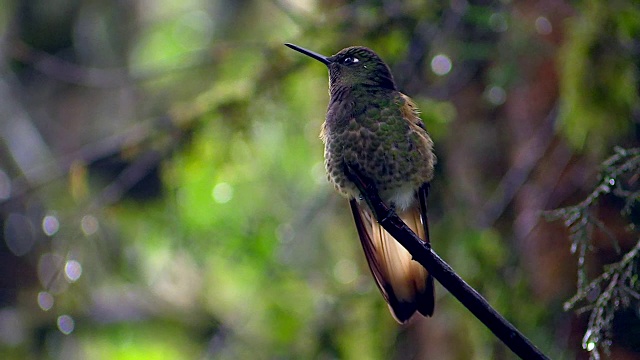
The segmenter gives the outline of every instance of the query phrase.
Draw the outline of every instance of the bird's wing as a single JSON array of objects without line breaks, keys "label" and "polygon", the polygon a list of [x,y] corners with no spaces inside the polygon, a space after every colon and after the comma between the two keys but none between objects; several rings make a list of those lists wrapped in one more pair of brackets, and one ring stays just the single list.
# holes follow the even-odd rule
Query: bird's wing
[{"label": "bird's wing", "polygon": [[424,123],[420,117],[420,112],[413,100],[408,96],[400,92],[400,97],[404,102],[401,109],[403,118],[411,124],[419,127],[426,131]]}]

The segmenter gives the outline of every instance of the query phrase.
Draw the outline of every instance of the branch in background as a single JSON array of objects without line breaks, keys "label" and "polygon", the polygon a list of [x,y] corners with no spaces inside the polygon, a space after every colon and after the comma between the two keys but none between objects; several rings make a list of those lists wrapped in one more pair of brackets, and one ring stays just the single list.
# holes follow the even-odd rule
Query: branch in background
[{"label": "branch in background", "polygon": [[171,67],[141,71],[133,71],[129,68],[122,67],[104,68],[98,68],[72,62],[30,46],[26,43],[18,40],[13,42],[7,46],[8,54],[12,59],[32,67],[36,70],[50,78],[66,83],[92,88],[105,89],[113,89],[125,87],[133,83],[150,80],[154,80],[172,73],[197,68],[214,63],[214,54],[221,49],[226,49],[229,45],[225,43],[218,43],[217,47],[207,51],[201,51],[177,65]]},{"label": "branch in background", "polygon": [[400,244],[406,248],[416,261],[422,265],[455,297],[501,340],[509,348],[517,355],[523,359],[549,359],[539,350],[511,324],[494,309],[488,303],[483,297],[454,272],[455,271],[431,249],[430,245],[423,242],[411,230],[380,198],[374,184],[355,169],[347,165],[345,169],[346,175],[358,188],[380,225],[396,239]]},{"label": "branch in background", "polygon": [[[593,247],[592,240],[594,229],[598,230],[611,240],[617,252],[621,253],[618,241],[612,231],[599,219],[593,215],[592,210],[603,196],[612,194],[625,201],[620,214],[629,216],[631,224],[632,220],[631,211],[640,205],[640,178],[640,148],[632,149],[615,148],[615,154],[603,163],[603,173],[599,184],[585,199],[576,205],[551,211],[545,214],[548,220],[562,220],[570,233],[571,251],[578,254],[578,274],[577,293],[564,304],[565,311],[576,309],[577,313],[591,312],[587,328],[582,341],[582,347],[590,353],[590,359],[600,359],[599,348],[608,353],[611,342],[611,330],[615,313],[623,309],[637,307],[640,303],[640,280],[638,280],[640,264],[640,238],[633,248],[626,253],[619,262],[606,266],[602,274],[593,280],[588,280],[585,257],[588,249]],[[633,230],[633,223],[628,227]]]},{"label": "branch in background", "polygon": [[130,80],[127,69],[118,68],[110,69],[102,69],[89,67],[76,64],[32,47],[23,41],[17,40],[7,47],[10,56],[14,59],[29,65],[44,74],[54,79],[65,82],[95,88],[115,88],[125,86]]},{"label": "branch in background", "polygon": [[518,155],[518,160],[509,168],[500,181],[498,186],[484,206],[483,210],[479,212],[476,221],[481,228],[493,226],[496,221],[505,211],[529,178],[532,172],[539,164],[544,155],[549,149],[552,143],[555,121],[559,107],[554,106],[547,115],[543,123],[535,130],[533,135],[527,143],[525,143]]}]

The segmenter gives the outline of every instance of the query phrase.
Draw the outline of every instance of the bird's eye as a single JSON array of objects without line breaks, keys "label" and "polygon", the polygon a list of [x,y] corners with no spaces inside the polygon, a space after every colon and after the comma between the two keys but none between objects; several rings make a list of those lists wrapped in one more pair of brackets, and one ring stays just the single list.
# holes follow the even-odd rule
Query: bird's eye
[{"label": "bird's eye", "polygon": [[345,59],[344,57],[343,63],[347,65],[357,63],[359,62],[359,59],[354,57],[346,57]]}]

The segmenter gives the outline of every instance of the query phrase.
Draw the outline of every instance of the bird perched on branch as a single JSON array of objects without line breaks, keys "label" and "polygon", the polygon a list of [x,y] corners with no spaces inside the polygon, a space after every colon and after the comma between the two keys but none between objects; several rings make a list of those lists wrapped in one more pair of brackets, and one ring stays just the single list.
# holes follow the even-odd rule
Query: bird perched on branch
[{"label": "bird perched on branch", "polygon": [[330,100],[326,117],[320,136],[325,145],[325,164],[329,180],[342,195],[349,198],[359,237],[371,272],[395,319],[403,324],[417,311],[426,316],[432,316],[434,309],[434,285],[432,277],[423,266],[413,260],[409,252],[378,224],[367,204],[362,201],[358,190],[345,174],[346,165],[354,169],[374,183],[382,200],[396,211],[402,220],[425,242],[429,242],[426,203],[429,185],[433,175],[436,158],[433,151],[433,144],[419,115],[418,109],[412,100],[398,90],[389,68],[376,53],[365,47],[356,46],[345,48],[333,56],[327,57],[293,44],[284,44],[289,47],[323,63],[328,67]]}]

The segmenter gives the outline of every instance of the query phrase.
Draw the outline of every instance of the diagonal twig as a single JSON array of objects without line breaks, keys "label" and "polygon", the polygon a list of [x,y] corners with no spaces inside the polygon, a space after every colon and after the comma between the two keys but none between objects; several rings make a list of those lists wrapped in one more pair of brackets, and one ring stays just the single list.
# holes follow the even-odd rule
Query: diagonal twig
[{"label": "diagonal twig", "polygon": [[414,259],[422,265],[455,297],[504,343],[509,348],[522,359],[549,359],[511,324],[494,309],[489,304],[480,294],[455,273],[455,271],[432,250],[429,244],[422,242],[419,238],[380,198],[373,182],[368,179],[356,169],[346,165],[344,170],[348,179],[354,183],[369,206],[380,225],[388,232],[403,246],[407,249]]}]

